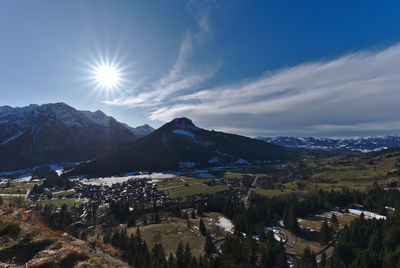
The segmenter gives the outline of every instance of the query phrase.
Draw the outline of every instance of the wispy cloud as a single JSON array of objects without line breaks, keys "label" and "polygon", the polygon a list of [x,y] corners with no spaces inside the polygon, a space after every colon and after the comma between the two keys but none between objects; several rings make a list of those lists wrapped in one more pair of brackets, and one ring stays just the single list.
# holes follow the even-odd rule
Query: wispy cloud
[{"label": "wispy cloud", "polygon": [[162,77],[152,84],[143,92],[137,95],[123,96],[104,103],[121,106],[137,106],[150,107],[157,106],[166,102],[170,102],[169,99],[178,94],[184,91],[191,90],[196,90],[203,82],[211,77],[215,74],[219,67],[218,63],[212,65],[206,64],[198,66],[193,66],[189,64],[190,59],[197,47],[202,45],[208,37],[211,31],[209,23],[209,12],[207,6],[202,4],[202,0],[198,2],[189,2],[188,7],[195,18],[197,29],[193,30],[189,30],[183,34],[176,60],[171,68]]},{"label": "wispy cloud", "polygon": [[333,59],[306,63],[263,74],[257,78],[232,84],[224,84],[210,88],[204,88],[205,82],[215,75],[220,67],[218,63],[206,64],[191,59],[212,34],[208,1],[191,1],[188,8],[192,13],[196,23],[194,29],[189,29],[183,34],[175,62],[158,80],[143,87],[142,92],[135,94],[130,92],[105,103],[112,105],[143,108],[151,120],[167,121],[180,116],[190,117],[200,126],[250,135],[341,135],[361,132],[370,133],[376,131],[400,130],[400,121],[397,113],[400,100],[400,43],[381,50],[356,52]]},{"label": "wispy cloud", "polygon": [[400,45],[396,45],[379,51],[363,51],[343,56],[333,60],[308,63],[280,70],[272,74],[267,74],[253,80],[231,85],[226,85],[213,88],[200,90],[194,93],[181,95],[176,103],[156,106],[150,115],[150,119],[166,121],[178,116],[186,116],[190,117],[204,126],[220,129],[235,129],[242,133],[263,134],[308,134],[312,135],[364,131],[384,131],[396,129],[400,129],[400,120],[398,120],[398,109],[400,98]]}]

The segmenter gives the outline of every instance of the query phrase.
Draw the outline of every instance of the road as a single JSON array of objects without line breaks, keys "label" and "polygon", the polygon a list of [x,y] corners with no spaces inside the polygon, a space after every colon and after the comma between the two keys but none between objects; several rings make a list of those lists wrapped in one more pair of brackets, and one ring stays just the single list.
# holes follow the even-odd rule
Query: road
[{"label": "road", "polygon": [[284,233],[285,237],[285,241],[284,246],[286,247],[290,247],[290,248],[294,246],[295,242],[296,242],[295,239],[291,233],[285,229],[280,227],[277,227],[278,229]]},{"label": "road", "polygon": [[327,257],[328,258],[332,256],[334,251],[334,247],[336,246],[337,241],[338,241],[341,234],[344,229],[341,229],[336,236],[332,241],[328,243],[328,245],[324,247],[321,251],[316,253],[316,257],[317,261],[321,260],[324,251]]},{"label": "road", "polygon": [[256,186],[256,181],[257,183],[258,176],[256,176],[254,180],[251,185],[251,186],[248,191],[247,195],[245,196],[244,200],[246,207],[249,204],[250,198],[251,193],[254,187]]}]

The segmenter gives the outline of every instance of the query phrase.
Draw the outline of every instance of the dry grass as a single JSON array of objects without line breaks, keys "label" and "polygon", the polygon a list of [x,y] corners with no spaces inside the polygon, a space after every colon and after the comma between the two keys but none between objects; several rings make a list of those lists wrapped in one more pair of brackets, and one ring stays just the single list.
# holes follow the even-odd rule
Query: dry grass
[{"label": "dry grass", "polygon": [[[180,241],[182,241],[184,245],[188,243],[194,256],[198,257],[204,254],[203,250],[205,243],[205,237],[201,235],[198,228],[200,220],[200,218],[190,219],[191,227],[188,227],[186,219],[171,217],[172,218],[163,219],[163,222],[159,224],[153,224],[140,227],[140,231],[143,238],[146,242],[149,248],[152,248],[156,242],[160,242],[164,248],[166,256],[168,256],[170,252],[174,254]],[[226,233],[217,226],[216,223],[219,217],[224,215],[217,213],[207,213],[203,219],[207,229],[214,239],[224,237]],[[137,227],[128,228],[128,234],[132,233],[135,234]]]},{"label": "dry grass", "polygon": [[301,255],[303,252],[305,248],[309,247],[312,250],[310,251],[316,252],[320,250],[321,248],[321,246],[319,242],[311,241],[295,236],[296,241],[295,245],[291,248],[286,248],[286,252],[290,254],[299,255]]},{"label": "dry grass", "polygon": [[[25,211],[25,209],[12,207],[3,204],[0,208],[0,217],[2,222],[11,223],[19,226],[20,230],[18,237],[14,237],[9,243],[3,243],[0,248],[2,258],[0,260],[0,267],[18,267],[20,266],[27,267],[113,267],[104,260],[97,258],[84,247],[69,244],[72,240],[71,236],[65,235],[59,231],[55,231],[45,226],[39,218]],[[15,261],[16,265],[11,263]]]},{"label": "dry grass", "polygon": [[[313,252],[319,251],[322,247],[317,240],[318,233],[322,225],[322,221],[325,219],[329,222],[331,215],[330,213],[323,213],[325,214],[316,215],[316,219],[310,218],[306,219],[302,219],[298,221],[300,227],[311,230],[316,231],[311,233],[308,235],[314,237],[314,239],[306,239],[303,237],[294,236],[296,241],[295,245],[291,248],[286,248],[287,253],[298,255],[301,255],[306,247],[310,247]],[[334,228],[334,237],[342,229],[343,229],[346,224],[349,225],[358,216],[342,214],[344,215],[336,215],[339,222],[339,228]]]}]

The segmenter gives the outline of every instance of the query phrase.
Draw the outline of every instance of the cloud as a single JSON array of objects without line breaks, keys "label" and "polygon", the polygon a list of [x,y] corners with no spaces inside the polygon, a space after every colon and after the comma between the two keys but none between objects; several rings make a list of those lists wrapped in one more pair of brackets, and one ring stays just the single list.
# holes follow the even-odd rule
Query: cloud
[{"label": "cloud", "polygon": [[308,63],[280,70],[270,74],[266,74],[256,79],[235,84],[220,86],[208,89],[199,90],[193,93],[181,94],[174,103],[154,105],[149,119],[167,121],[179,116],[187,116],[205,127],[220,129],[232,129],[244,134],[257,135],[261,134],[314,135],[334,135],[358,132],[363,132],[396,130],[400,129],[400,122],[398,118],[398,110],[400,98],[400,45],[398,44],[379,51],[362,51],[343,56],[333,60]]},{"label": "cloud", "polygon": [[211,30],[209,23],[209,9],[205,1],[194,1],[188,3],[188,8],[195,19],[197,28],[196,31],[188,31],[183,34],[176,60],[170,69],[159,79],[150,86],[144,92],[137,95],[123,96],[114,99],[110,101],[105,101],[106,104],[121,106],[150,107],[164,103],[174,99],[174,95],[178,94],[183,91],[197,89],[199,85],[214,75],[219,67],[218,63],[211,65],[208,64],[194,67],[189,64],[190,59],[197,47],[202,45],[210,34]]}]

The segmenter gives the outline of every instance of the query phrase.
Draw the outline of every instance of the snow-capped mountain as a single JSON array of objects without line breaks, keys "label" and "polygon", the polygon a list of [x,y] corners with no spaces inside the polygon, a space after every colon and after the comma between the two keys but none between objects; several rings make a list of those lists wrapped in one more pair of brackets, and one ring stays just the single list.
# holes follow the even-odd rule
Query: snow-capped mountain
[{"label": "snow-capped mountain", "polygon": [[82,164],[69,173],[71,175],[79,175],[83,174],[100,176],[120,174],[125,172],[138,171],[156,171],[175,170],[189,168],[201,168],[213,166],[236,165],[267,161],[269,162],[281,160],[295,159],[299,156],[297,150],[291,149],[242,136],[220,132],[205,130],[194,125],[190,119],[184,118],[176,118],[143,138],[135,140],[89,163]]},{"label": "snow-capped mountain", "polygon": [[124,125],[129,129],[130,129],[133,134],[138,137],[142,137],[147,135],[153,132],[155,129],[150,126],[147,124],[145,124],[141,126],[135,127],[131,127],[125,124]]},{"label": "snow-capped mountain", "polygon": [[77,161],[90,159],[95,157],[120,143],[130,141],[136,138],[136,135],[125,125],[99,111],[94,112],[77,110],[63,103],[54,103],[56,104],[33,105],[22,107],[13,108],[9,106],[0,107],[0,171],[25,168],[44,163],[63,161]]},{"label": "snow-capped mountain", "polygon": [[377,136],[354,138],[332,138],[310,137],[286,137],[282,136],[280,137],[257,137],[257,139],[282,146],[298,148],[330,149],[345,151],[364,152],[377,151],[393,147],[400,147],[400,136]]}]

